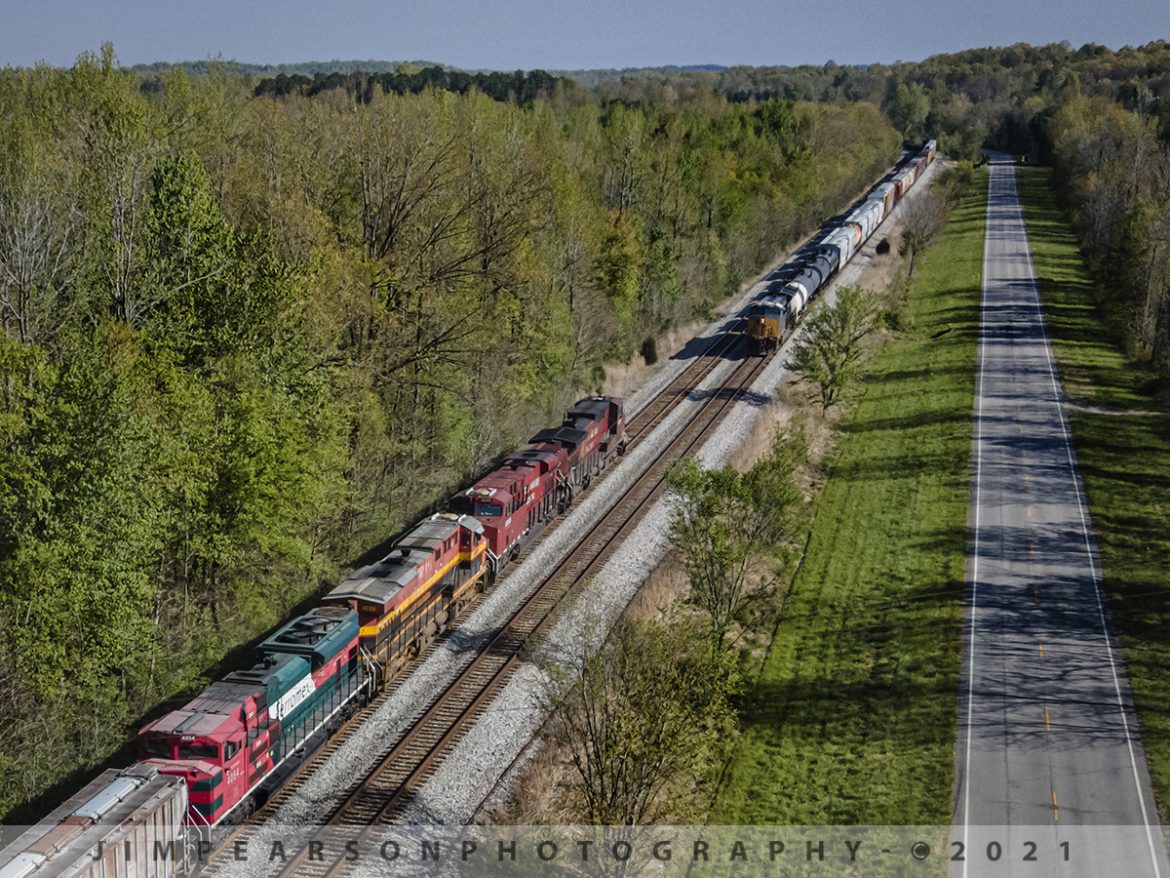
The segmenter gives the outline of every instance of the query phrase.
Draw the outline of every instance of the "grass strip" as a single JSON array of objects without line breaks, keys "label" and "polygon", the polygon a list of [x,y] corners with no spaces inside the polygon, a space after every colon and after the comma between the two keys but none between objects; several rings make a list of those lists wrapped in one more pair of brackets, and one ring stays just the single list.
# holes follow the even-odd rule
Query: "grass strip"
[{"label": "grass strip", "polygon": [[1113,316],[1102,312],[1097,303],[1108,301],[1107,291],[1097,290],[1084,263],[1077,239],[1052,190],[1048,168],[1017,168],[1017,177],[1043,308],[1063,387],[1070,403],[1069,418],[1080,471],[1099,548],[1111,615],[1123,648],[1162,821],[1167,819],[1166,803],[1170,800],[1170,588],[1170,420],[1159,398],[1161,382],[1155,374],[1128,361],[1105,327]]},{"label": "grass strip", "polygon": [[844,421],[829,476],[813,505],[807,559],[788,597],[776,636],[758,679],[750,682],[741,707],[741,734],[713,808],[711,823],[766,824],[948,824],[950,817],[961,647],[962,607],[987,180],[981,171],[952,213],[940,241],[919,262],[905,306],[905,328],[876,351],[869,364],[861,398]]}]

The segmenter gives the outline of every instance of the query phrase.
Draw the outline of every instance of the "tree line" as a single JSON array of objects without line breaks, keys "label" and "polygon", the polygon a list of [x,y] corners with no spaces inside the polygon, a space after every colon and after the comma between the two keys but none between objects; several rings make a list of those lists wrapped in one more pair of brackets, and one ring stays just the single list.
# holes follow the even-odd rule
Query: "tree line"
[{"label": "tree line", "polygon": [[87,774],[126,742],[142,718],[174,705],[232,660],[231,651],[263,634],[352,563],[559,414],[582,391],[598,388],[607,362],[624,361],[660,329],[709,314],[710,306],[870,183],[895,157],[900,137],[871,104],[735,103],[710,90],[684,103],[629,106],[555,91],[526,105],[492,99],[480,89],[395,94],[377,86],[363,103],[340,89],[257,99],[251,81],[222,70],[206,76],[122,71],[108,48],[65,69],[0,70],[0,385],[0,730],[0,816],[32,817],[57,784]]},{"label": "tree line", "polygon": [[261,79],[253,91],[256,97],[283,97],[294,94],[310,97],[341,89],[361,103],[370,103],[376,87],[386,94],[418,94],[428,89],[437,89],[465,94],[473,88],[495,100],[511,102],[527,106],[539,97],[548,97],[558,89],[575,89],[573,81],[552,75],[542,70],[506,72],[482,72],[474,73],[433,65],[415,71],[399,70],[378,73],[366,71],[316,73],[311,77],[301,73],[284,74]]},{"label": "tree line", "polygon": [[600,100],[669,105],[691,99],[708,88],[736,102],[770,99],[867,102],[881,107],[888,120],[909,140],[937,137],[941,151],[953,157],[978,161],[984,148],[1003,150],[1054,166],[1056,182],[1102,288],[1102,315],[1133,357],[1150,363],[1164,375],[1170,370],[1170,176],[1170,42],[1158,39],[1143,46],[1113,49],[1090,43],[1075,49],[1066,43],[1037,46],[1022,44],[933,56],[920,62],[849,67],[833,64],[787,68],[734,68],[718,71],[610,77],[593,85]]},{"label": "tree line", "polygon": [[990,147],[1016,153],[1031,153],[1044,144],[1043,124],[1046,111],[1068,94],[1108,98],[1127,109],[1153,117],[1164,143],[1170,135],[1170,110],[1166,96],[1170,88],[1170,43],[1159,39],[1142,46],[1113,49],[1090,43],[1075,49],[1067,43],[1033,46],[1025,44],[936,55],[920,61],[845,67],[831,61],[822,66],[776,67],[738,67],[710,72],[622,75],[599,81],[592,87],[600,100],[658,103],[690,99],[707,88],[736,101],[786,100],[832,102],[862,101],[878,105],[905,137],[916,142],[934,136],[945,153],[957,158],[977,159],[981,148]]},{"label": "tree line", "polygon": [[1073,95],[1052,110],[1045,122],[1046,156],[1055,169],[1055,182],[1069,210],[1091,267],[1098,280],[1098,299],[1107,327],[1121,338],[1131,358],[1151,365],[1163,376],[1170,374],[1170,137],[1160,136],[1154,118],[1106,98]]}]

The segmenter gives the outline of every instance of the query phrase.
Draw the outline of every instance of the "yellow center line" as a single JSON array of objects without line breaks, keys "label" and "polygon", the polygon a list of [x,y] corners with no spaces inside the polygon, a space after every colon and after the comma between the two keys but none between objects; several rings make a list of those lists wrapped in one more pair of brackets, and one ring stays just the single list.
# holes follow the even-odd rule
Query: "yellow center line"
[{"label": "yellow center line", "polygon": [[1041,641],[1039,645],[1039,653],[1043,658],[1045,652],[1044,643]]},{"label": "yellow center line", "polygon": [[1054,810],[1054,821],[1059,822],[1060,818],[1059,813],[1059,808],[1057,802],[1057,798],[1054,788],[1052,791],[1052,802]]},{"label": "yellow center line", "polygon": [[1029,505],[1027,508],[1027,517],[1030,522],[1033,516],[1033,506]]},{"label": "yellow center line", "polygon": [[1051,732],[1051,725],[1049,708],[1045,704],[1044,711],[1046,732]]}]

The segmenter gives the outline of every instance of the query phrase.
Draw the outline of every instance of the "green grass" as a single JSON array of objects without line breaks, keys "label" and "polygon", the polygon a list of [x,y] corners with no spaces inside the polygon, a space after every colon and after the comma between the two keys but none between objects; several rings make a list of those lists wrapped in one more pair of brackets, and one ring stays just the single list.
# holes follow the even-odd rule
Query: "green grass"
[{"label": "green grass", "polygon": [[721,785],[711,823],[850,824],[948,824],[950,820],[961,645],[962,605],[986,192],[986,172],[980,172],[953,214],[939,243],[921,259],[906,306],[909,328],[879,349],[869,365],[862,398],[847,419],[827,482],[814,504],[807,559],[792,588],[774,641],[758,679],[750,683],[742,708],[741,737]]},{"label": "green grass", "polygon": [[[1064,389],[1074,407],[1069,413],[1074,443],[1102,561],[1104,581],[1116,630],[1120,635],[1163,822],[1167,818],[1166,803],[1170,801],[1170,495],[1170,416],[1147,414],[1165,409],[1158,399],[1159,381],[1151,372],[1128,363],[1121,350],[1102,328],[1109,322],[1095,304],[1094,286],[1085,268],[1076,239],[1051,190],[1047,168],[1019,168],[1018,180],[1044,311]],[[1101,412],[1077,411],[1076,405],[1105,410]]]}]

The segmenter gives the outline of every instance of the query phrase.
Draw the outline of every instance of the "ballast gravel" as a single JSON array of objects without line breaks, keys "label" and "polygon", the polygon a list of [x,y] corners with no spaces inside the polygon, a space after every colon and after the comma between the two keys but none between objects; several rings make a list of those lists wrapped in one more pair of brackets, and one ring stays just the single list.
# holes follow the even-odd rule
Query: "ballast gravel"
[{"label": "ballast gravel", "polygon": [[[670,548],[667,534],[672,514],[672,498],[668,496],[656,503],[572,607],[562,616],[528,663],[516,673],[475,726],[458,745],[421,791],[413,809],[404,816],[405,823],[459,824],[473,819],[479,809],[503,801],[536,748],[529,746],[546,717],[542,708],[556,684],[546,668],[557,667],[567,676],[597,646],[640,587]],[[771,402],[789,373],[785,365],[795,335],[789,339],[753,383],[748,399],[736,405],[721,422],[718,432],[707,441],[695,456],[705,468],[717,468],[727,464],[736,450],[750,438],[761,411]],[[856,283],[875,255],[876,244],[898,224],[910,199],[927,189],[938,166],[936,161],[905,199],[870,237],[869,242],[822,295],[826,304],[833,304],[838,288]],[[765,285],[756,283],[743,299],[743,304]]]},{"label": "ballast gravel", "polygon": [[[659,455],[701,404],[702,391],[720,385],[737,364],[729,361],[721,364],[652,432],[593,485],[555,530],[549,533],[522,563],[514,567],[336,751],[325,758],[265,823],[249,835],[252,849],[268,850],[274,840],[288,838],[287,828],[319,824],[340,803],[351,784],[368,774],[378,759],[472,659],[474,643],[491,633],[534,590],[547,572],[566,555]],[[556,685],[550,668],[571,671],[598,645],[649,574],[667,553],[672,497],[659,500],[542,641],[532,657],[515,674],[425,784],[401,821],[406,824],[451,825],[469,822],[481,806],[504,798],[531,755],[529,745],[546,718],[543,707]],[[749,400],[735,405],[696,456],[708,468],[723,466],[751,434],[757,418],[789,374],[784,367],[791,339],[754,382]],[[670,359],[626,402],[627,417],[631,418],[686,368],[689,359]],[[823,297],[832,303],[839,285],[855,283],[873,255],[873,246],[899,219],[907,202],[903,200]],[[251,857],[217,867],[217,876],[256,878],[273,872],[265,857]],[[765,287],[774,267],[730,304],[725,313],[735,315]],[[909,197],[926,190],[938,163],[934,163]],[[711,337],[731,319],[723,316],[710,324],[704,337]]]}]

